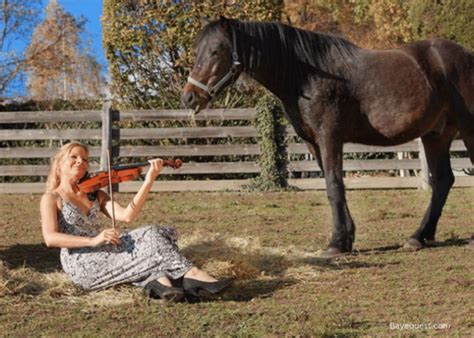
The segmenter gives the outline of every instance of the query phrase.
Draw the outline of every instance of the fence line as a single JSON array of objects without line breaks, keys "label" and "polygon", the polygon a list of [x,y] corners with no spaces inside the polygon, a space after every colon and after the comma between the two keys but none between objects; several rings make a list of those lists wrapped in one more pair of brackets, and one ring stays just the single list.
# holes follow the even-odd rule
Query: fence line
[{"label": "fence line", "polygon": [[[97,159],[91,163],[91,170],[98,170],[106,165],[106,149],[116,158],[153,157],[184,157],[189,158],[180,170],[164,169],[163,176],[172,175],[172,180],[163,180],[155,187],[156,191],[217,190],[238,189],[244,184],[248,184],[250,179],[221,179],[189,180],[189,175],[210,175],[214,177],[232,174],[257,175],[260,171],[256,158],[260,152],[255,140],[257,134],[254,126],[217,126],[149,128],[139,128],[119,127],[128,123],[155,121],[183,121],[195,126],[198,121],[252,121],[256,115],[255,109],[219,109],[205,110],[195,116],[191,116],[188,110],[113,110],[108,101],[101,110],[37,112],[0,112],[0,124],[2,128],[0,135],[0,144],[9,144],[16,141],[27,141],[31,143],[41,140],[49,142],[75,139],[82,140],[103,141],[98,145],[90,146],[91,157]],[[345,144],[344,152],[363,157],[365,153],[412,153],[417,158],[389,159],[348,159],[343,162],[346,173],[346,185],[349,189],[376,188],[413,188],[426,186],[427,177],[425,164],[418,158],[424,155],[420,150],[420,141],[415,140],[401,145],[385,147],[356,144]],[[309,152],[304,144],[292,142],[288,146],[288,152],[291,158],[288,168],[292,177],[298,176],[305,177],[302,173],[318,174],[320,170],[315,161],[310,159]],[[0,159],[6,160],[23,159],[43,159],[52,157],[58,148],[36,147],[30,145],[24,147],[0,146]],[[0,166],[0,177],[36,176],[43,177],[47,175],[47,164],[7,164]],[[45,183],[0,183],[0,193],[34,193],[43,191]],[[44,129],[33,128],[30,124],[45,123],[61,123],[63,122],[101,122],[98,128]],[[324,178],[290,178],[289,183],[304,189],[324,189]],[[242,144],[190,144],[188,140],[194,140],[229,139],[247,140]],[[468,158],[459,156],[451,159],[453,169],[461,169],[473,168]],[[137,140],[154,140],[181,140],[178,145],[167,142],[157,145],[131,145]],[[474,186],[474,176],[458,176],[455,183],[456,186]],[[140,182],[128,182],[120,185],[120,191],[137,191]],[[466,151],[463,142],[455,139],[451,148],[452,154]],[[390,176],[364,177],[367,171],[390,171]],[[416,170],[419,176],[400,177],[393,174],[401,171]],[[236,157],[235,161],[224,162],[214,159],[219,156]],[[287,130],[289,136],[296,135],[291,125]],[[212,157],[210,161],[202,161],[207,157]],[[179,180],[186,174],[186,180]],[[199,161],[192,160],[199,157]]]}]

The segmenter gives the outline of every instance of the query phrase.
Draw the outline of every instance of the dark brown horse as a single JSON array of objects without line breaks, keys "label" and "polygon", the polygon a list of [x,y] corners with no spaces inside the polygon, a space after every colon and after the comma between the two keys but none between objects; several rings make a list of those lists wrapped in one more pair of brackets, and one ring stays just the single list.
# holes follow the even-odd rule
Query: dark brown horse
[{"label": "dark brown horse", "polygon": [[305,140],[325,175],[328,199],[332,208],[333,234],[326,254],[330,256],[351,251],[355,235],[355,226],[347,206],[343,178],[343,143],[351,142],[373,145],[396,145],[421,137],[428,162],[432,195],[431,200],[420,226],[407,242],[407,247],[420,248],[428,241],[434,240],[437,224],[454,179],[451,168],[449,151],[452,140],[459,133],[467,148],[471,161],[474,162],[474,53],[453,42],[440,39],[420,41],[389,50],[365,50],[340,37],[297,29],[280,23],[264,22],[244,22],[222,18],[205,26],[195,41],[196,62],[184,90],[183,104],[198,111],[206,107],[212,96],[231,83],[244,71],[276,95],[283,103],[287,116],[299,136]]}]

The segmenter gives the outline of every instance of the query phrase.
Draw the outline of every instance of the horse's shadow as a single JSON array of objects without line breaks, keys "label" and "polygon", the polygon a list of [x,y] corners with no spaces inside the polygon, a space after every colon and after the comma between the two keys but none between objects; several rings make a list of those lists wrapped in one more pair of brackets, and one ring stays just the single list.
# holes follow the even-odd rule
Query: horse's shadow
[{"label": "horse's shadow", "polygon": [[37,272],[44,273],[61,270],[61,266],[59,256],[59,249],[55,248],[49,248],[42,244],[17,244],[9,247],[4,246],[0,247],[0,260],[6,263],[8,267],[14,269],[16,268],[27,267],[37,271]]},{"label": "horse's shadow", "polygon": [[317,257],[312,257],[306,258],[299,260],[299,262],[305,264],[322,268],[334,270],[354,269],[375,268],[382,268],[388,265],[397,265],[401,262],[376,263],[372,263],[361,261],[349,260],[350,257],[354,257],[354,255],[348,255],[346,256],[342,256],[332,259],[323,258]]},{"label": "horse's shadow", "polygon": [[[372,248],[367,248],[354,251],[353,256],[361,255],[384,254],[384,253],[391,252],[403,251],[403,245],[397,244],[393,244],[395,245],[390,245]],[[431,243],[427,243],[423,250],[428,250],[432,248],[449,247],[457,247],[461,246],[468,245],[470,239],[453,238],[449,238],[443,241],[436,241]]]}]

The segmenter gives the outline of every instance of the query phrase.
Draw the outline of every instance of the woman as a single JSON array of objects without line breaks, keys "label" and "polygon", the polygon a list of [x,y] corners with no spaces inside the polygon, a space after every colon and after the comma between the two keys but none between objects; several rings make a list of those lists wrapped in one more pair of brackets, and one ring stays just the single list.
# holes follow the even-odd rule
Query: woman
[{"label": "woman", "polygon": [[[47,189],[41,200],[41,218],[43,238],[48,247],[62,247],[60,256],[62,267],[73,283],[86,290],[95,290],[123,283],[131,283],[144,288],[148,295],[170,301],[178,301],[184,298],[185,293],[197,296],[201,290],[213,293],[221,292],[233,282],[230,277],[218,281],[207,273],[197,268],[177,251],[175,229],[159,227],[154,225],[145,226],[123,234],[116,229],[109,228],[101,231],[98,222],[98,217],[101,212],[110,218],[112,213],[112,202],[105,192],[99,191],[91,196],[79,190],[78,181],[86,174],[88,167],[88,150],[86,146],[76,141],[65,145],[60,149],[53,159],[47,181]],[[125,208],[117,202],[113,202],[116,221],[132,222],[139,214],[156,178],[162,169],[164,162],[160,159],[149,160],[150,166],[143,185]],[[172,280],[182,279],[182,288],[172,286]]]}]

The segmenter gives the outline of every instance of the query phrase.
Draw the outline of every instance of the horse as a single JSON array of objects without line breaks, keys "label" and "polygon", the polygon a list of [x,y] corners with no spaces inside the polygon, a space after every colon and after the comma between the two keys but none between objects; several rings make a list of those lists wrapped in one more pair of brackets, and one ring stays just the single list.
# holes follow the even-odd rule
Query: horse
[{"label": "horse", "polygon": [[[198,35],[193,46],[196,57],[195,64],[183,89],[182,104],[197,113],[208,105],[210,100],[244,73],[250,76],[280,99],[284,107],[286,116],[296,132],[305,142],[317,161],[325,177],[326,192],[332,211],[332,237],[323,255],[333,257],[352,251],[355,238],[355,225],[347,205],[343,176],[343,144],[347,142],[385,146],[401,144],[420,137],[425,151],[432,193],[430,202],[419,227],[406,241],[404,248],[418,250],[435,240],[436,228],[449,192],[454,182],[449,153],[452,140],[459,134],[467,149],[471,162],[474,163],[474,53],[456,43],[443,39],[433,39],[413,42],[394,49],[382,50],[370,50],[361,48],[339,36],[303,30],[282,23],[242,21],[222,17],[205,25]],[[468,245],[474,248],[474,235]]]}]

